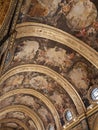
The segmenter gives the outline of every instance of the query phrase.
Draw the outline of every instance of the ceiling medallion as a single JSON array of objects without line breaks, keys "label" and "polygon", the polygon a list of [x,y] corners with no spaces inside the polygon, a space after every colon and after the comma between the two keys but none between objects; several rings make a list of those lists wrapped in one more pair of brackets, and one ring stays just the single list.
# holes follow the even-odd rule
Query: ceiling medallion
[{"label": "ceiling medallion", "polygon": [[90,25],[96,20],[97,14],[97,10],[95,6],[92,2],[89,1],[91,0],[74,0],[72,4],[72,6],[66,16],[67,23],[68,27],[74,30],[80,30],[84,28],[89,26]]}]

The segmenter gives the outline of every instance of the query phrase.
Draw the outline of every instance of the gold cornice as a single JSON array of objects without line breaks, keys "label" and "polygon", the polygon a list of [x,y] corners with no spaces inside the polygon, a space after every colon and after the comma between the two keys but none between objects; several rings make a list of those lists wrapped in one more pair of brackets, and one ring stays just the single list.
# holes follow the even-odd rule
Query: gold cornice
[{"label": "gold cornice", "polygon": [[97,52],[92,48],[85,43],[81,41],[73,36],[61,30],[48,25],[40,24],[41,23],[25,22],[27,23],[23,23],[19,24],[16,26],[17,36],[16,38],[18,39],[19,38],[31,36],[46,38],[52,40],[63,44],[71,48],[80,54],[85,58],[97,68],[98,68],[98,52]]}]

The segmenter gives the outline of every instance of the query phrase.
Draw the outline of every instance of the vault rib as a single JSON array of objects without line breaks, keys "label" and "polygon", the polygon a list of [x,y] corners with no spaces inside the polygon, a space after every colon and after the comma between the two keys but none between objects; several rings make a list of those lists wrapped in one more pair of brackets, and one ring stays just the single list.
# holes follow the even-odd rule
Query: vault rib
[{"label": "vault rib", "polygon": [[51,112],[54,118],[57,128],[57,130],[60,130],[60,122],[58,113],[56,109],[52,103],[51,103],[49,99],[40,93],[35,90],[31,89],[15,89],[17,90],[13,90],[8,92],[0,97],[0,101],[4,100],[4,99],[17,94],[28,94],[36,97],[45,103],[46,106],[47,104],[47,106]]},{"label": "vault rib", "polygon": [[20,65],[16,67],[13,68],[5,73],[0,79],[0,84],[2,84],[5,80],[11,76],[13,76],[15,74],[22,72],[31,72],[29,71],[34,72],[39,72],[47,75],[54,79],[57,83],[61,85],[64,90],[68,93],[75,105],[78,113],[81,114],[85,112],[86,110],[83,102],[78,93],[72,85],[64,78],[59,74],[51,69],[50,69],[47,67],[40,65],[30,64],[26,64],[24,65]]},{"label": "vault rib", "polygon": [[98,68],[98,53],[92,48],[85,43],[81,41],[73,36],[59,29],[52,27],[51,26],[38,23],[28,22],[24,22],[26,23],[18,24],[16,27],[17,34],[16,39],[24,37],[32,36],[45,38],[58,42],[67,46],[71,48],[80,54],[85,58],[97,68]]},{"label": "vault rib", "polygon": [[22,112],[28,115],[33,121],[37,129],[38,130],[45,130],[44,127],[43,123],[39,117],[34,111],[27,107],[23,105],[11,105],[13,106],[8,106],[4,108],[0,109],[0,116],[2,116],[2,115],[10,112],[14,112],[17,111]]},{"label": "vault rib", "polygon": [[23,130],[30,130],[28,128],[21,120],[12,118],[7,118],[9,119],[2,119],[0,120],[0,124],[5,123],[12,123],[13,122],[19,125],[23,128],[25,129]]}]

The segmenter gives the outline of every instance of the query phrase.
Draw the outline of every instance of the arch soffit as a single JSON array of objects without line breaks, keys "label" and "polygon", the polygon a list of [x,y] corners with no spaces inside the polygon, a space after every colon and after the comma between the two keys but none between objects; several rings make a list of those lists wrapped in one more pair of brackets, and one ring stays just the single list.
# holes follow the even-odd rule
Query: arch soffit
[{"label": "arch soffit", "polygon": [[1,117],[4,113],[5,114],[9,112],[13,112],[17,111],[22,112],[28,115],[33,121],[37,129],[39,130],[41,130],[39,129],[44,130],[44,126],[43,123],[39,117],[34,111],[27,107],[22,105],[14,105],[12,106],[8,106],[4,108],[0,109],[0,115]]},{"label": "arch soffit", "polygon": [[13,68],[4,74],[0,79],[0,84],[1,84],[7,79],[11,76],[12,76],[18,73],[25,72],[37,72],[45,74],[49,76],[53,79],[59,84],[60,84],[61,87],[67,92],[74,103],[76,107],[77,111],[79,114],[83,114],[86,110],[83,102],[78,93],[70,83],[64,78],[59,74],[51,69],[50,69],[47,67],[40,65],[31,64],[27,64],[25,65],[21,65]]},{"label": "arch soffit", "polygon": [[92,64],[97,68],[98,68],[98,52],[97,52],[92,48],[85,43],[81,41],[73,36],[69,34],[68,33],[54,27],[47,25],[38,23],[28,22],[23,22],[25,23],[17,24],[16,28],[17,34],[16,39],[24,37],[32,36],[44,38],[52,40],[58,42],[67,46],[77,52],[81,55]]}]

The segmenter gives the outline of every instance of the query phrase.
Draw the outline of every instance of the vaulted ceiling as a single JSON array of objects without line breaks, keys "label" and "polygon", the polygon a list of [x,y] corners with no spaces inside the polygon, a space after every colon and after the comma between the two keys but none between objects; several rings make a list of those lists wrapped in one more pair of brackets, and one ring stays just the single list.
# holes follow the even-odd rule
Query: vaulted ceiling
[{"label": "vaulted ceiling", "polygon": [[0,0],[0,59],[0,130],[97,130],[98,126],[98,4],[97,0],[29,0]]}]

